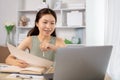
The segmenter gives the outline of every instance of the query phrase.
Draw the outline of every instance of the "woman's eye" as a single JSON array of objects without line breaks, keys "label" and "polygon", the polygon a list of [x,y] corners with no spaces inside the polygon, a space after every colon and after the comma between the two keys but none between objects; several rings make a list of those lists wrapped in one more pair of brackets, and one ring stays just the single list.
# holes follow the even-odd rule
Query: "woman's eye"
[{"label": "woman's eye", "polygon": [[51,23],[53,25],[56,23]]},{"label": "woman's eye", "polygon": [[47,22],[42,22],[45,24],[47,24]]}]

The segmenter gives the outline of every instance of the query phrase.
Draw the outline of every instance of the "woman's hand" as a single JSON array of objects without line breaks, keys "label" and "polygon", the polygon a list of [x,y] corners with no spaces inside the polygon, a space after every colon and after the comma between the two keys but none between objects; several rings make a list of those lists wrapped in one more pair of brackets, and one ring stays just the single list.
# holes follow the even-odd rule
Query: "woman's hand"
[{"label": "woman's hand", "polygon": [[5,59],[6,64],[17,66],[24,68],[28,66],[29,64],[28,65],[25,61],[17,59],[17,58],[11,55],[9,55],[6,59],[6,61]]},{"label": "woman's hand", "polygon": [[56,46],[52,44],[46,42],[42,42],[40,45],[40,47],[41,51],[45,52],[50,50],[55,51],[56,50]]},{"label": "woman's hand", "polygon": [[22,68],[24,68],[28,66],[29,64],[22,60],[16,59],[13,63],[13,65],[18,66]]}]

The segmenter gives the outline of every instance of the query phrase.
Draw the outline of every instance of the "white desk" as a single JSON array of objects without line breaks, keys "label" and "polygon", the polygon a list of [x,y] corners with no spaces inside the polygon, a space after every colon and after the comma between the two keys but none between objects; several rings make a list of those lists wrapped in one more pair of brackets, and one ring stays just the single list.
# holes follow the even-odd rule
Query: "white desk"
[{"label": "white desk", "polygon": [[9,75],[11,74],[1,73],[0,74],[0,80],[22,80],[19,78],[5,78]]},{"label": "white desk", "polygon": [[[8,72],[10,73],[8,73],[4,72],[6,73],[0,72],[0,80],[50,80],[53,78],[53,73],[47,73],[43,75],[44,74],[35,74],[33,75],[27,74],[13,73]],[[6,65],[4,63],[0,63],[0,69],[5,67]],[[9,76],[12,75],[12,79],[11,76],[9,79],[8,75]],[[49,68],[49,70],[50,70],[50,69]],[[22,78],[23,78],[24,79],[22,79]]]},{"label": "white desk", "polygon": [[[37,78],[37,79],[36,78],[27,77],[26,79],[25,77],[18,77],[17,76],[13,78],[8,78],[9,75],[11,75],[11,73],[0,73],[0,80],[52,80],[53,79],[53,74],[45,74],[45,75],[41,76],[42,78]],[[22,74],[18,74],[18,75],[22,75]],[[25,75],[28,76],[28,75]],[[33,76],[32,76],[33,77]],[[39,77],[40,77],[40,76]]]},{"label": "white desk", "polygon": [[[0,80],[37,80],[35,79],[30,78],[32,79],[28,78],[30,79],[22,79],[18,77],[17,79],[17,77],[13,79],[14,78],[10,79],[12,78],[6,78],[7,76],[11,74],[12,73],[0,73]],[[45,78],[41,80],[52,80],[53,78],[53,73],[48,74],[43,75]],[[109,77],[110,76],[106,74],[105,79],[106,80],[113,80]],[[1,63],[0,62],[0,64],[1,64]]]}]

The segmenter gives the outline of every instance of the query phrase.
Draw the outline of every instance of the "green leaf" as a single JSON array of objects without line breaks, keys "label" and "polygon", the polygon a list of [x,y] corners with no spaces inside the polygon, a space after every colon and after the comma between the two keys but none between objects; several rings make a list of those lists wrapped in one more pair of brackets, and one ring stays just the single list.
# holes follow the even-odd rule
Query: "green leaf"
[{"label": "green leaf", "polygon": [[65,44],[72,44],[72,41],[66,39],[64,40]]}]

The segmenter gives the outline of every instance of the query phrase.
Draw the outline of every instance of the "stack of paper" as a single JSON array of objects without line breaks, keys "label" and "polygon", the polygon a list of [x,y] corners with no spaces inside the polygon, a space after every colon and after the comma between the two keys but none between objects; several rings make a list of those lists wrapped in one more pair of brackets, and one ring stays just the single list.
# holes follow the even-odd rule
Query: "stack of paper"
[{"label": "stack of paper", "polygon": [[24,74],[11,74],[6,77],[7,78],[12,80],[13,79],[19,78],[27,80],[44,80],[44,76],[34,75],[29,74],[31,75],[26,74],[28,75]]},{"label": "stack of paper", "polygon": [[0,72],[5,72],[18,73],[31,74],[41,74],[45,72],[45,69],[40,67],[36,67],[30,66],[25,68],[21,68],[17,66],[7,66],[7,67],[0,69]]},{"label": "stack of paper", "polygon": [[43,66],[47,67],[47,68],[51,67],[52,64],[53,66],[53,61],[52,61],[39,57],[36,56],[31,54],[30,52],[30,54],[25,52],[26,51],[23,51],[19,49],[8,43],[7,46],[8,44],[8,48],[11,54],[15,56],[16,58],[24,61],[31,65],[40,67]]}]

